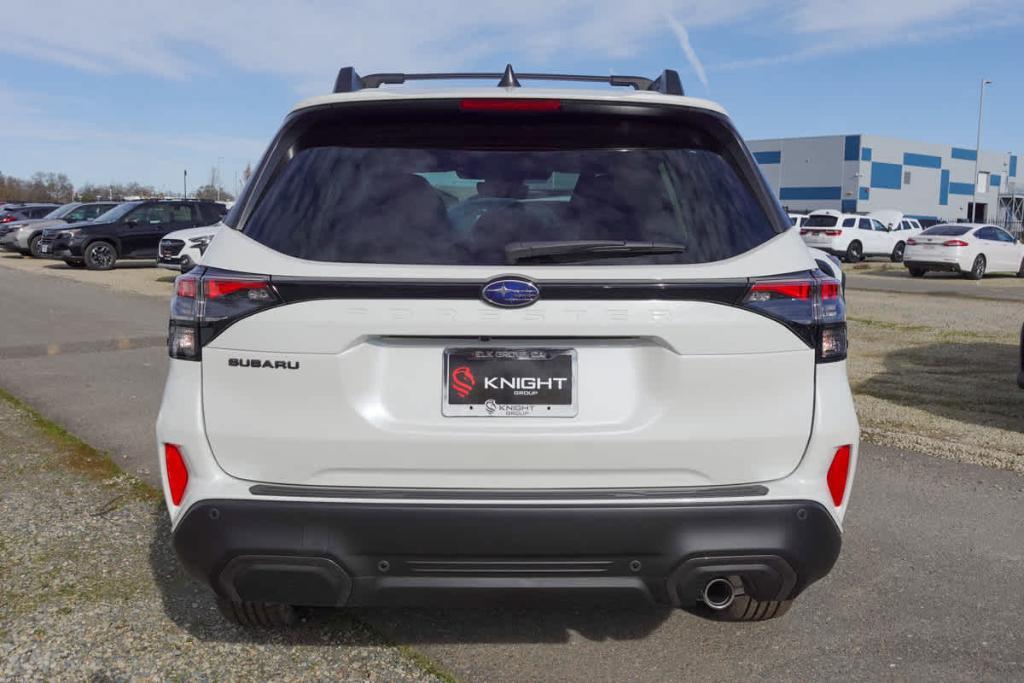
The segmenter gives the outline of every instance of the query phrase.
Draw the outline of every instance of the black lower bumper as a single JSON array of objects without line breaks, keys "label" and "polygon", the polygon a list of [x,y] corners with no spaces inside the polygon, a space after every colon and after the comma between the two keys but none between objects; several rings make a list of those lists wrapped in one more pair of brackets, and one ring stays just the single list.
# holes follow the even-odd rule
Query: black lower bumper
[{"label": "black lower bumper", "polygon": [[173,545],[184,567],[220,595],[231,599],[315,606],[426,605],[471,605],[589,599],[605,604],[661,603],[685,606],[695,604],[705,583],[718,575],[741,578],[747,593],[761,600],[790,599],[830,571],[840,551],[840,532],[828,512],[817,503],[803,501],[644,506],[511,506],[360,504],[278,501],[210,500],[192,506],[173,532]]},{"label": "black lower bumper", "polygon": [[961,272],[959,265],[955,262],[931,261],[922,261],[918,260],[910,261],[904,260],[904,266],[909,269],[912,268],[917,268],[925,270],[938,271]]}]

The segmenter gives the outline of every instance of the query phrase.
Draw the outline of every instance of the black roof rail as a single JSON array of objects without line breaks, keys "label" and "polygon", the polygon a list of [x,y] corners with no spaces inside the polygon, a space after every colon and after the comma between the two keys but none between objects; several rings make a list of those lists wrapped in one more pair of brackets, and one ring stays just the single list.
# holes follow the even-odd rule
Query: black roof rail
[{"label": "black roof rail", "polygon": [[509,63],[503,72],[459,72],[437,73],[377,73],[361,77],[351,66],[341,68],[335,82],[333,93],[347,93],[369,88],[377,88],[384,84],[402,84],[408,81],[427,80],[498,80],[497,87],[521,87],[520,80],[564,81],[606,83],[613,86],[629,86],[639,91],[648,91],[681,96],[685,94],[678,71],[666,69],[655,79],[637,76],[612,75],[608,76],[573,74],[533,73],[516,73]]}]

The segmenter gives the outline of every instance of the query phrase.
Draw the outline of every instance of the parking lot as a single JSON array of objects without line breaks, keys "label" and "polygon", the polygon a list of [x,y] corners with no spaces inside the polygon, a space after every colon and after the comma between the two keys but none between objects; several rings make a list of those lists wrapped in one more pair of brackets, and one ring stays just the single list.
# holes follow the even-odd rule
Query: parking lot
[{"label": "parking lot", "polygon": [[[322,677],[424,680],[449,676],[467,680],[652,680],[737,677],[800,680],[814,677],[1012,679],[1024,676],[1020,587],[1024,579],[1024,437],[1024,394],[1014,385],[1024,280],[994,277],[975,284],[939,275],[912,281],[883,263],[849,269],[850,373],[865,441],[841,558],[833,574],[813,587],[782,620],[735,627],[668,610],[365,610],[311,613],[300,627],[286,634],[254,633],[222,624],[200,588],[183,575],[170,553],[163,505],[131,478],[157,483],[152,429],[166,366],[166,302],[174,273],[131,263],[107,273],[69,269],[58,263],[2,256],[0,260],[0,387],[85,443],[71,441],[8,400],[0,410],[1,450],[18,455],[3,464],[0,504],[6,522],[0,547],[17,561],[3,564],[0,652],[6,678],[53,677],[70,665],[83,672],[116,677]],[[132,477],[119,476],[88,447],[106,453]]]}]

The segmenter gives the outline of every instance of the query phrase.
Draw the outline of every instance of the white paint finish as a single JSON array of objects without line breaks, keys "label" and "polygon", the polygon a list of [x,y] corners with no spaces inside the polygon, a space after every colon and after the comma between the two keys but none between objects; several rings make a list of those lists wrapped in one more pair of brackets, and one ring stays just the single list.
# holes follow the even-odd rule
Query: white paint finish
[{"label": "white paint finish", "polygon": [[[911,262],[917,267],[922,263],[943,263],[956,264],[960,271],[969,272],[978,257],[984,257],[986,264],[986,274],[999,273],[1019,273],[1024,262],[1024,246],[1019,241],[1000,242],[978,238],[977,233],[980,229],[993,226],[971,224],[968,232],[960,236],[944,236],[929,234],[927,230],[913,238],[914,244],[908,244],[905,255],[904,262]],[[965,242],[967,246],[944,246],[951,241]],[[958,227],[967,227],[967,223]]]}]

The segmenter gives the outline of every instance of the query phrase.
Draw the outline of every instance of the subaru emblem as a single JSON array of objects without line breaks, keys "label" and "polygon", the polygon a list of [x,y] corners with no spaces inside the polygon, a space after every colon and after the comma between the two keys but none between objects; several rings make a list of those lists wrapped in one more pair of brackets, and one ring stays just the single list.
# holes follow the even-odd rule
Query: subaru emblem
[{"label": "subaru emblem", "polygon": [[481,294],[483,300],[498,307],[509,308],[522,307],[530,305],[537,301],[540,295],[539,287],[524,279],[512,278],[491,281],[483,287]]}]

